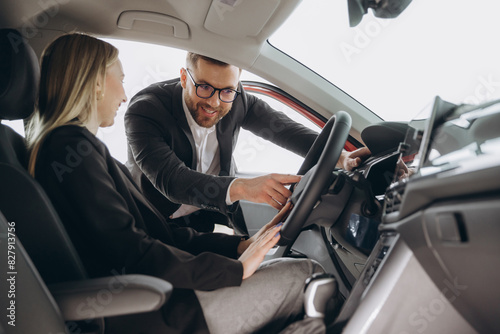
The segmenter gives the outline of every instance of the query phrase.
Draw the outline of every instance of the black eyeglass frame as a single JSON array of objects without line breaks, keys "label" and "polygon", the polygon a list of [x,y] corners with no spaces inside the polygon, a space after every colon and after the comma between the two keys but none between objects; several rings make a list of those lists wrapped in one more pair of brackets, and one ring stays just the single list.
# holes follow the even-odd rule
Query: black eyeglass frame
[{"label": "black eyeglass frame", "polygon": [[[189,69],[185,69],[188,74],[188,75],[195,87],[196,95],[201,98],[205,99],[209,99],[210,98],[214,95],[216,91],[219,91],[218,97],[220,101],[224,102],[225,103],[230,103],[234,101],[241,92],[230,88],[221,88],[223,89],[216,88],[209,84],[197,84],[191,74]],[[212,92],[210,96],[204,97],[199,95],[198,92],[198,87],[200,87],[201,86],[207,86],[212,88]],[[235,92],[234,98],[231,100],[223,100],[221,97],[221,92],[224,90],[229,90]]]}]

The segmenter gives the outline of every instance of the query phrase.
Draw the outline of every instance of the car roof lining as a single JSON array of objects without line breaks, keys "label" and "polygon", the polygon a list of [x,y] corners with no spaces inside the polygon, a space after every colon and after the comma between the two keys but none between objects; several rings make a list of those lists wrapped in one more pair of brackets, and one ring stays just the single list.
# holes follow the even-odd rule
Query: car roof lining
[{"label": "car roof lining", "polygon": [[[22,34],[30,39],[48,30],[63,33],[74,31],[84,31],[98,36],[143,41],[198,52],[244,68],[250,68],[259,54],[261,46],[274,31],[281,25],[300,2],[300,0],[256,0],[250,1],[232,0],[154,1],[142,2],[140,8],[135,4],[135,0],[109,0],[101,2],[90,2],[78,0],[58,0],[50,1],[24,0],[22,7],[14,5],[18,2],[14,0],[4,0],[0,5],[0,19],[2,25],[20,30]],[[118,24],[124,20],[124,14],[133,24],[125,29]],[[184,26],[183,31],[188,30],[189,38],[177,36],[180,26]],[[178,23],[176,28],[165,23],[167,18]],[[151,20],[155,16],[165,18],[164,22]],[[144,18],[146,13],[150,14],[150,20]],[[41,50],[34,49],[39,55]],[[225,40],[223,44],[216,41]],[[112,16],[116,20],[109,20]]]},{"label": "car roof lining", "polygon": [[[352,136],[361,142],[360,129],[380,119],[371,113],[363,106],[332,85],[323,78],[297,65],[297,62],[284,54],[277,58],[281,62],[285,61],[290,66],[283,66],[273,58],[280,52],[267,43],[267,39],[279,28],[299,4],[301,0],[272,0],[271,5],[276,7],[262,6],[261,0],[244,1],[238,0],[175,0],[163,1],[155,0],[145,1],[138,5],[135,0],[109,0],[102,2],[75,0],[24,0],[21,7],[16,0],[5,0],[0,3],[0,27],[10,27],[19,30],[26,38],[39,57],[47,43],[62,34],[74,31],[83,31],[99,37],[111,38],[151,43],[199,53],[227,62],[256,74],[280,87],[328,118],[338,110],[348,111],[353,118]],[[253,25],[247,30],[241,28],[237,32],[225,31],[219,26],[217,32],[209,31],[206,26],[214,27],[216,18],[211,18],[212,23],[206,23],[211,6],[223,2],[234,3],[234,8],[223,13],[223,19],[235,21],[256,17],[273,8],[273,12],[260,21],[261,27]],[[189,38],[181,38],[175,35],[174,27],[152,20],[135,20],[131,29],[119,28],[119,16],[131,11],[140,12],[139,16],[147,12],[167,18],[188,29]],[[320,97],[305,95],[299,84],[304,76],[313,81],[313,85],[329,93]],[[366,110],[362,115],[358,112],[352,112],[358,108]],[[284,72],[287,80],[279,79]],[[232,30],[236,24],[232,24],[227,29]]]}]

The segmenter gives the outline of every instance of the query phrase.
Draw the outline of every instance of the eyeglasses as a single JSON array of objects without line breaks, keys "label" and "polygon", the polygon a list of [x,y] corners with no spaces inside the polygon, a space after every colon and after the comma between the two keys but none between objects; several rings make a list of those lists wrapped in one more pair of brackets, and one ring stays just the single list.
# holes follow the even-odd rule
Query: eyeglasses
[{"label": "eyeglasses", "polygon": [[196,88],[196,95],[201,98],[207,99],[212,97],[216,91],[219,91],[219,98],[222,102],[229,103],[233,102],[236,98],[241,92],[237,91],[233,89],[225,88],[221,89],[215,88],[208,84],[197,84],[194,80],[188,68],[186,72]]}]

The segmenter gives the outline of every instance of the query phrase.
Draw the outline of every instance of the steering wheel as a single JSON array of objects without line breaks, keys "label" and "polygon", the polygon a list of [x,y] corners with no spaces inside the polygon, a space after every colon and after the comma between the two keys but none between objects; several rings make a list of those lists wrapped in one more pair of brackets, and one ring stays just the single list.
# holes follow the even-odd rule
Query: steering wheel
[{"label": "steering wheel", "polygon": [[307,218],[320,198],[321,194],[331,177],[332,173],[341,154],[345,143],[348,137],[352,121],[350,115],[343,111],[338,111],[335,115],[330,118],[313,144],[306,157],[298,173],[300,175],[307,171],[295,188],[291,200],[294,206],[289,215],[285,221],[281,230],[281,237],[277,244],[281,246],[288,245],[296,239],[300,232]]}]

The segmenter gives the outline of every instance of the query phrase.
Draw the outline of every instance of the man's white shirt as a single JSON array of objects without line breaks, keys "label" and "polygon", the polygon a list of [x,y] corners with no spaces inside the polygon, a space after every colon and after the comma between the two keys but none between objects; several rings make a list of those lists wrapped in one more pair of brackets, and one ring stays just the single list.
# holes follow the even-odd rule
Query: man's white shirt
[{"label": "man's white shirt", "polygon": [[[183,98],[182,100],[184,112],[194,140],[197,160],[196,172],[212,175],[218,175],[220,171],[220,152],[216,132],[216,125],[209,128],[206,128],[198,125],[191,115]],[[174,212],[170,218],[173,219],[188,215],[201,209],[195,206],[184,204],[182,204],[176,212]],[[226,197],[226,204],[231,205],[229,193],[229,187]]]}]

